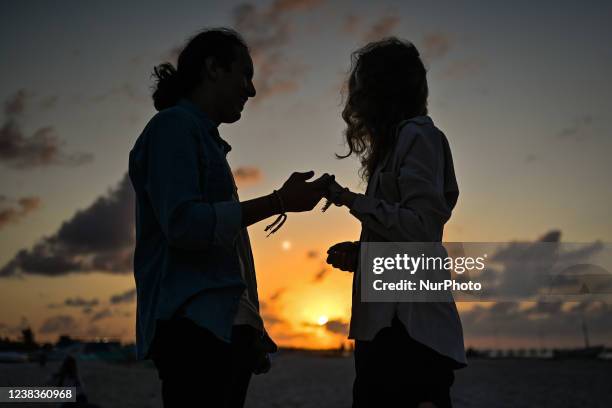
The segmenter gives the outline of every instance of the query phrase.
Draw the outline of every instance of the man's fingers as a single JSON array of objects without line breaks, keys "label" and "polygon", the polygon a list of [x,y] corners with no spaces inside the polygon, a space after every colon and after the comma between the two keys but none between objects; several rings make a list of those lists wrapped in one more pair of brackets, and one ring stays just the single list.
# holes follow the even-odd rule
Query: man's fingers
[{"label": "man's fingers", "polygon": [[298,180],[305,181],[313,177],[314,175],[314,171],[310,170],[312,171],[304,172],[294,172],[291,176],[292,179]]}]

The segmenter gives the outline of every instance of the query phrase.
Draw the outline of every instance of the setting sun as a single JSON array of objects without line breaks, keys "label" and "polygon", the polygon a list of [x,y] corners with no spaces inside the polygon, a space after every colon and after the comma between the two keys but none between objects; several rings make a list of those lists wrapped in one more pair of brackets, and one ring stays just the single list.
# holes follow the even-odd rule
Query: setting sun
[{"label": "setting sun", "polygon": [[328,321],[329,320],[327,316],[326,316],[323,315],[318,318],[318,324],[322,326],[326,324]]}]

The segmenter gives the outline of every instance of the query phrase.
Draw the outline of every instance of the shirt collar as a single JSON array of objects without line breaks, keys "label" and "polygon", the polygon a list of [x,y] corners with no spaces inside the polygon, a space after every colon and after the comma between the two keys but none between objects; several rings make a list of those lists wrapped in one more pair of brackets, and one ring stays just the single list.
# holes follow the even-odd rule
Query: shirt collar
[{"label": "shirt collar", "polygon": [[433,122],[431,118],[429,116],[425,115],[423,116],[418,116],[411,118],[406,121],[411,122],[413,122],[419,125],[433,124]]},{"label": "shirt collar", "polygon": [[177,104],[179,106],[185,109],[193,114],[200,120],[204,127],[214,140],[220,145],[226,155],[232,149],[231,145],[221,138],[216,125],[205,112],[200,109],[197,105],[185,98],[181,98]]}]

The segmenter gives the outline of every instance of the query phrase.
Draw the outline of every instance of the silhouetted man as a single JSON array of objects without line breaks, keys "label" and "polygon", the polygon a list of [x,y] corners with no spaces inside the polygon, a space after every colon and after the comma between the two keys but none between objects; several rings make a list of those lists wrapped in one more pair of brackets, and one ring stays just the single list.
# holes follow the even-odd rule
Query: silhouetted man
[{"label": "silhouetted man", "polygon": [[202,32],[191,39],[179,56],[176,70],[171,64],[163,64],[156,68],[157,87],[153,95],[154,105],[159,112],[150,120],[130,153],[130,177],[136,193],[136,243],[134,270],[137,289],[137,352],[139,358],[153,358],[162,381],[162,394],[165,407],[205,406],[210,407],[243,407],[251,372],[266,372],[269,367],[268,352],[276,351],[276,346],[266,334],[259,311],[255,272],[250,243],[246,227],[272,215],[281,214],[271,228],[278,228],[286,217],[285,212],[310,211],[319,201],[331,177],[326,175],[313,182],[306,182],[314,173],[294,173],[277,192],[240,203],[226,155],[232,148],[219,136],[218,124],[239,121],[245,102],[257,93],[253,85],[253,64],[246,45],[236,32],[226,29],[215,29]]}]

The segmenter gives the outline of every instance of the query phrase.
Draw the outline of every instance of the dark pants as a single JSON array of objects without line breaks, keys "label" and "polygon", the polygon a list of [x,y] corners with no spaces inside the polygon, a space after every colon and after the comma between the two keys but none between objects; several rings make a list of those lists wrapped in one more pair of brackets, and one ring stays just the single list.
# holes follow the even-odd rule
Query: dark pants
[{"label": "dark pants", "polygon": [[231,344],[221,340],[209,331],[198,326],[189,319],[181,318],[164,322],[159,321],[151,352],[151,356],[157,368],[162,384],[162,399],[165,408],[184,407],[197,407],[228,408],[243,407],[254,362],[252,346],[258,331],[250,326],[234,326]]},{"label": "dark pants", "polygon": [[398,319],[394,318],[392,326],[382,329],[372,341],[356,341],[354,354],[356,373],[353,389],[353,408],[404,408],[417,407],[420,402],[433,402],[437,408],[451,408],[450,388],[454,380],[454,362],[411,338],[403,325]]}]

